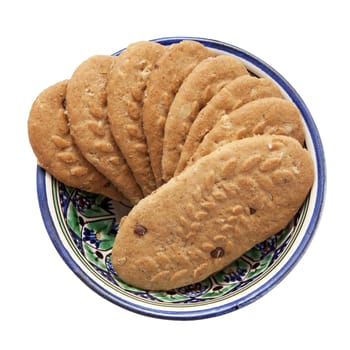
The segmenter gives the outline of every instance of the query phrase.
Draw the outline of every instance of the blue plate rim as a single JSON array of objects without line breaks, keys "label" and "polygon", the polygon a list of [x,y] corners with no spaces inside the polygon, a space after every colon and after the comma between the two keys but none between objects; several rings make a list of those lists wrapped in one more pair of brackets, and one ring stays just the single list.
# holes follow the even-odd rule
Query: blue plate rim
[{"label": "blue plate rim", "polygon": [[[283,76],[262,60],[245,50],[233,45],[217,40],[198,37],[184,36],[166,37],[149,40],[165,45],[169,45],[184,40],[193,40],[199,42],[208,47],[233,54],[249,62],[271,77],[283,88],[302,113],[304,120],[307,125],[315,150],[318,180],[315,202],[315,207],[304,235],[297,248],[282,268],[273,276],[258,288],[242,297],[218,306],[214,306],[208,309],[186,310],[185,311],[150,308],[124,299],[103,288],[87,275],[71,256],[60,239],[50,212],[46,190],[46,171],[37,165],[37,196],[44,225],[55,248],[66,264],[79,278],[84,283],[102,297],[126,309],[142,315],[171,320],[193,320],[219,316],[234,311],[250,304],[263,296],[283,280],[303,256],[313,237],[318,226],[324,205],[326,189],[326,164],[323,146],[318,130],[309,110],[301,97]],[[113,54],[118,55],[122,50]]]}]

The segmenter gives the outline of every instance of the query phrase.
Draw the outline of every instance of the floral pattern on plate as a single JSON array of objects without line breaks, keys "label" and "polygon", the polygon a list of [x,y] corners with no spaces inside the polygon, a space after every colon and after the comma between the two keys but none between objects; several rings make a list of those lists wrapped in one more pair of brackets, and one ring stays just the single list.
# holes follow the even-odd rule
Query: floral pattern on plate
[{"label": "floral pattern on plate", "polygon": [[111,263],[111,252],[115,237],[118,232],[119,219],[132,209],[127,205],[112,200],[103,196],[89,193],[67,186],[53,179],[53,193],[55,210],[65,238],[73,249],[75,255],[85,266],[93,269],[95,275],[118,292],[122,292],[131,298],[174,307],[178,304],[185,305],[196,305],[225,299],[243,291],[256,283],[278,265],[296,238],[304,220],[308,205],[308,198],[290,223],[282,230],[262,243],[258,244],[240,258],[222,270],[199,283],[168,291],[146,291],[128,285],[121,280],[115,272]]}]

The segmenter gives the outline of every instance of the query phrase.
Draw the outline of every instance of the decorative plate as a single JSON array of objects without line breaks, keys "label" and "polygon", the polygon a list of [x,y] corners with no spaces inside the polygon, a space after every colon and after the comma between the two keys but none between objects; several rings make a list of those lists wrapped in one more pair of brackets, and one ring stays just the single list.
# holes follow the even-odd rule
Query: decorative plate
[{"label": "decorative plate", "polygon": [[185,39],[195,40],[221,53],[234,55],[243,61],[249,71],[256,76],[272,78],[280,87],[284,93],[285,97],[293,101],[299,109],[305,122],[306,136],[306,146],[315,162],[316,174],[315,184],[303,205],[290,223],[281,231],[255,247],[221,271],[201,282],[181,288],[163,292],[142,290],[125,284],[114,271],[111,262],[111,251],[118,228],[120,218],[128,213],[131,208],[124,204],[109,199],[100,195],[96,195],[66,186],[55,179],[38,166],[37,171],[37,191],[42,216],[49,235],[58,252],[66,263],[77,276],[98,294],[116,304],[132,311],[150,316],[172,319],[197,319],[215,316],[236,310],[256,300],[280,282],[295,265],[306,249],[315,231],[324,201],[325,179],[325,164],[322,144],[317,129],[310,113],[299,95],[281,75],[261,60],[240,48],[219,41],[192,37],[172,37],[153,40],[167,46]]}]

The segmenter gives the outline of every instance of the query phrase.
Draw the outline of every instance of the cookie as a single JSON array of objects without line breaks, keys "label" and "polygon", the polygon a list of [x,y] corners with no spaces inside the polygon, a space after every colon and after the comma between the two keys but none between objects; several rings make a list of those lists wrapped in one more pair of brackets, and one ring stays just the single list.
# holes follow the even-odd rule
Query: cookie
[{"label": "cookie", "polygon": [[108,115],[111,131],[115,140],[122,152],[134,176],[136,181],[142,190],[144,195],[148,195],[156,188],[154,176],[150,163],[146,141],[143,130],[142,123],[142,112],[145,88],[147,80],[154,67],[156,62],[164,51],[166,47],[159,44],[151,42],[138,42],[127,47],[117,59],[110,72],[107,87]]},{"label": "cookie", "polygon": [[148,147],[151,164],[157,186],[162,185],[161,165],[161,161],[163,145],[164,127],[170,106],[182,82],[198,63],[208,57],[216,55],[200,43],[190,40],[186,40],[169,46],[165,52],[158,61],[155,68],[150,75],[147,85],[146,90],[143,108],[143,125]]},{"label": "cookie", "polygon": [[100,55],[96,55],[91,57],[79,65],[73,74],[67,86],[66,105],[68,113],[71,133],[76,144],[79,148],[85,158],[98,170],[109,179],[114,186],[132,203],[138,202],[143,196],[141,191],[129,167],[126,162],[122,153],[116,144],[111,133],[108,121],[107,110],[107,96],[106,91],[107,77],[110,69],[115,62],[116,57]]},{"label": "cookie", "polygon": [[229,142],[251,136],[262,134],[273,134],[290,136],[298,140],[300,144],[304,144],[304,128],[300,113],[296,106],[290,101],[276,97],[267,97],[250,102],[235,110],[229,114],[222,117],[205,137],[193,155],[188,163],[189,165],[204,156],[212,152],[219,147]]},{"label": "cookie", "polygon": [[84,158],[74,143],[69,130],[67,115],[65,108],[66,89],[68,80],[64,80],[49,87],[40,93],[34,102],[31,108],[28,120],[28,133],[30,142],[33,150],[38,160],[39,165],[59,181],[69,186],[75,187],[86,191],[101,194],[117,200],[123,200],[123,196],[119,193],[117,189]]},{"label": "cookie", "polygon": [[283,97],[279,88],[271,79],[265,78],[259,78],[248,75],[244,75],[237,78],[223,87],[208,103],[199,113],[193,123],[189,131],[182,149],[179,161],[176,168],[175,175],[179,174],[186,166],[187,163],[202,141],[205,135],[212,129],[215,124],[223,115],[228,114],[242,105],[257,99],[267,97]]},{"label": "cookie", "polygon": [[232,56],[226,55],[218,55],[220,56],[207,58],[197,65],[184,81],[174,99],[169,111],[165,126],[163,147],[162,164],[162,179],[166,182],[173,176],[179,160],[183,145],[189,130],[193,122],[201,110],[221,88],[229,82],[242,75],[248,75],[248,71],[240,61]]},{"label": "cookie", "polygon": [[286,136],[264,135],[244,139],[230,143],[203,158],[138,203],[122,221],[112,251],[112,264],[119,277],[126,283],[147,290],[167,290],[198,282],[222,269],[258,243],[266,239],[286,226],[302,204],[312,186],[314,173],[312,160],[309,154],[295,139]]}]

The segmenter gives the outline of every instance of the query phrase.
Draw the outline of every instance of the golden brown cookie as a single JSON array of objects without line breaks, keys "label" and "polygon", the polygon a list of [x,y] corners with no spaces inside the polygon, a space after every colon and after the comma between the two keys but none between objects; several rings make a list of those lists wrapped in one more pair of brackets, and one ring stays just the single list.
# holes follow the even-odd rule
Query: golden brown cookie
[{"label": "golden brown cookie", "polygon": [[68,80],[64,80],[51,86],[40,93],[34,102],[32,106],[28,120],[28,129],[29,139],[33,150],[38,160],[39,165],[58,180],[69,186],[75,187],[87,191],[102,194],[117,200],[122,200],[123,197],[114,186],[87,161],[73,142],[69,129],[67,115],[65,108],[66,89]]},{"label": "golden brown cookie", "polygon": [[232,141],[256,135],[265,134],[273,134],[290,136],[298,140],[300,144],[304,144],[304,129],[302,120],[298,109],[291,101],[275,97],[267,97],[250,102],[235,110],[228,115],[222,117],[204,138],[193,155],[188,163],[189,165],[204,156],[212,152],[221,146]]},{"label": "golden brown cookie", "polygon": [[208,103],[199,113],[193,123],[186,138],[175,173],[176,176],[186,167],[187,163],[202,141],[205,135],[212,129],[215,124],[223,115],[228,114],[242,105],[257,99],[267,97],[283,97],[279,88],[270,78],[259,78],[248,75],[244,75],[237,78],[223,87]]},{"label": "golden brown cookie", "polygon": [[142,124],[142,114],[144,95],[147,81],[150,74],[154,68],[156,62],[164,51],[166,47],[159,44],[151,42],[138,42],[128,46],[120,55],[110,71],[107,88],[108,112],[109,121],[112,134],[115,140],[122,152],[134,176],[136,181],[142,190],[144,195],[151,193],[156,187],[153,172],[151,166],[145,137]]},{"label": "golden brown cookie", "polygon": [[192,124],[201,110],[211,99],[214,95],[218,92],[228,83],[240,76],[249,74],[242,62],[230,55],[220,55],[215,57],[211,57],[204,60],[197,65],[184,81],[174,99],[169,111],[165,126],[163,146],[162,165],[162,177],[165,182],[172,178],[176,169],[185,140]]},{"label": "golden brown cookie", "polygon": [[111,181],[112,184],[132,203],[136,203],[143,197],[142,193],[119,148],[116,144],[110,130],[107,114],[107,100],[106,87],[108,74],[116,59],[116,57],[111,56],[97,55],[91,57],[79,65],[69,81],[67,88],[66,103],[69,119],[71,133],[76,144],[86,159]]},{"label": "golden brown cookie", "polygon": [[148,147],[152,168],[157,186],[162,185],[161,166],[161,161],[163,145],[164,127],[170,106],[182,82],[198,63],[208,57],[216,55],[200,43],[189,40],[184,41],[171,45],[160,58],[157,63],[155,68],[150,75],[147,85],[143,109],[143,125]]},{"label": "golden brown cookie", "polygon": [[131,285],[148,290],[168,290],[201,281],[213,273],[222,269],[255,245],[284,228],[295,214],[305,199],[313,183],[313,162],[308,152],[294,138],[283,136],[263,135],[232,142],[203,158],[138,203],[122,221],[112,250],[112,262],[115,270],[121,279]]}]

